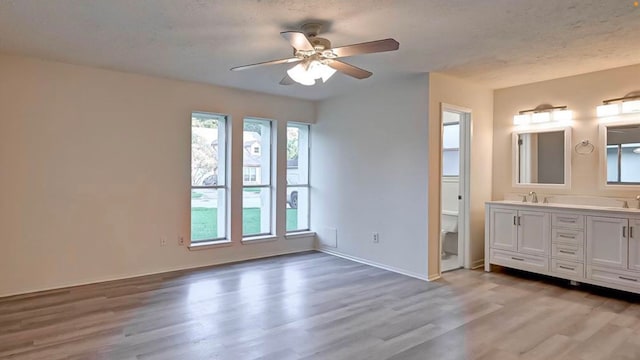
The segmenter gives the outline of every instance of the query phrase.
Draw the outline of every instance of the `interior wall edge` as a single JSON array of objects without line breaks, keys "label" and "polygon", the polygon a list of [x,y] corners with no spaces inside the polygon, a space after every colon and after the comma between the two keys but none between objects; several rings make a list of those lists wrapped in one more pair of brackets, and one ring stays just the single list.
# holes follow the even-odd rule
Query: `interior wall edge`
[{"label": "interior wall edge", "polygon": [[386,270],[403,275],[415,278],[420,280],[427,281],[431,281],[434,279],[429,279],[427,276],[402,269],[384,264],[373,261],[355,256],[345,253],[335,249],[328,248],[322,247],[316,248],[316,250],[327,254],[343,258],[367,265]]}]

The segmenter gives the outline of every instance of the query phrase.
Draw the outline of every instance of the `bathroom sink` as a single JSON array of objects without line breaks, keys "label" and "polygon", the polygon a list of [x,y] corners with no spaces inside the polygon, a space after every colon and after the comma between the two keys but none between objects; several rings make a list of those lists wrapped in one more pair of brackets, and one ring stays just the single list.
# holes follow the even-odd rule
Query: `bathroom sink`
[{"label": "bathroom sink", "polygon": [[628,201],[624,199],[592,196],[582,196],[560,195],[555,195],[551,196],[545,196],[543,202],[549,204],[565,205],[596,209],[606,209],[619,210],[628,208]]}]

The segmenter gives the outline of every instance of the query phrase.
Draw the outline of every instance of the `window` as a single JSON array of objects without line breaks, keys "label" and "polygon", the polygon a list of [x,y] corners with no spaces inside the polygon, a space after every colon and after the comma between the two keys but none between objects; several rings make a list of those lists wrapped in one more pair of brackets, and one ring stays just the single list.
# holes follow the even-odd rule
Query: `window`
[{"label": "window", "polygon": [[[271,183],[271,122],[267,120],[245,119],[243,130],[243,236],[244,237],[272,234],[271,205],[272,194]],[[254,152],[257,147],[259,152]]]},{"label": "window", "polygon": [[640,184],[640,143],[627,143],[625,144],[611,144],[607,145],[607,184]]},{"label": "window", "polygon": [[204,113],[192,113],[191,146],[191,243],[214,241],[222,241],[226,239],[226,197],[227,193],[226,180],[226,118],[220,115]]},{"label": "window", "polygon": [[443,152],[442,156],[443,176],[450,176],[455,177],[459,176],[460,162],[459,148],[460,140],[460,126],[458,121],[453,123],[445,123],[443,129]]},{"label": "window", "polygon": [[287,198],[286,223],[286,232],[304,231],[309,230],[309,125],[303,124],[289,123],[287,130]]},{"label": "window", "polygon": [[244,167],[243,170],[243,181],[246,183],[256,183],[257,179],[257,168],[255,167]]}]

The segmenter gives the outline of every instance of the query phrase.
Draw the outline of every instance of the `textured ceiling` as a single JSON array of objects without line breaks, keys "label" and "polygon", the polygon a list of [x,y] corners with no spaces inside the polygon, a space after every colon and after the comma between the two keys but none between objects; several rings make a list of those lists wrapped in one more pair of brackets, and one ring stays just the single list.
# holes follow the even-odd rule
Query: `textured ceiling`
[{"label": "textured ceiling", "polygon": [[[28,55],[65,62],[201,82],[316,100],[356,90],[395,77],[421,72],[440,71],[498,88],[638,63],[640,58],[640,10],[629,0],[362,0],[358,1],[258,0],[0,0],[0,53]],[[400,42],[400,51],[352,57],[347,61],[374,72],[371,78],[359,81],[337,73],[328,83],[311,87],[277,85],[288,66],[280,65],[240,72],[228,71],[234,66],[286,57],[291,54],[291,49],[278,33],[284,30],[296,30],[307,20],[320,20],[326,24],[325,36],[336,46],[392,37]]]}]

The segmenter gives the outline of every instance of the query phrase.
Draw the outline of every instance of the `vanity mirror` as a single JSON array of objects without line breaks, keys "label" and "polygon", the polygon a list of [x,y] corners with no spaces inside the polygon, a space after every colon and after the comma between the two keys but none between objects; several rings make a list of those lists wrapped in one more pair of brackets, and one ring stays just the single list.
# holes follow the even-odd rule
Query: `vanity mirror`
[{"label": "vanity mirror", "polygon": [[513,132],[512,150],[513,156],[513,187],[570,189],[570,185],[571,127],[556,127],[552,128],[520,130]]},{"label": "vanity mirror", "polygon": [[628,186],[640,187],[640,121],[636,123],[632,122],[618,123],[607,123],[601,124],[601,137],[602,149],[606,149],[602,155],[601,177],[606,180],[606,186],[610,186],[614,187],[621,186],[630,187]]}]

